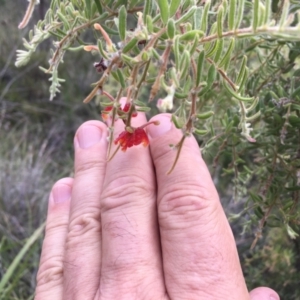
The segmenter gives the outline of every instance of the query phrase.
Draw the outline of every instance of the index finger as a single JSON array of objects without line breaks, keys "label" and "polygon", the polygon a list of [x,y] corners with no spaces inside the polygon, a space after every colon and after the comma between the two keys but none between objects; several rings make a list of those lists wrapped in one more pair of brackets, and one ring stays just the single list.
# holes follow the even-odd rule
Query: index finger
[{"label": "index finger", "polygon": [[153,120],[160,120],[160,126],[149,127],[148,131],[151,138],[151,152],[156,171],[158,190],[158,217],[160,229],[164,272],[167,291],[171,299],[248,299],[249,297],[241,269],[233,235],[219,200],[219,198],[206,165],[201,156],[198,145],[194,137],[186,138],[177,165],[171,174],[166,175],[175,159],[176,151],[172,150],[169,145],[178,142],[183,134],[171,124],[169,114],[154,116]]}]

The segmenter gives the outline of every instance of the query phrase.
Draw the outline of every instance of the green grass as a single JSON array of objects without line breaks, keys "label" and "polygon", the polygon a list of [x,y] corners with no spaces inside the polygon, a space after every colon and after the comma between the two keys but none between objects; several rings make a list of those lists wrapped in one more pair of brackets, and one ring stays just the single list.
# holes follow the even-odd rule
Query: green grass
[{"label": "green grass", "polygon": [[[67,125],[57,120],[43,127],[39,124],[33,124],[23,121],[10,126],[11,122],[5,121],[0,129],[0,138],[1,142],[0,153],[0,258],[0,299],[29,299],[35,290],[35,278],[38,266],[41,241],[43,234],[43,226],[46,216],[46,211],[49,192],[54,182],[62,177],[72,175],[72,149],[67,145],[70,141],[66,136],[69,131],[64,129]],[[69,132],[71,136],[74,134]]]}]

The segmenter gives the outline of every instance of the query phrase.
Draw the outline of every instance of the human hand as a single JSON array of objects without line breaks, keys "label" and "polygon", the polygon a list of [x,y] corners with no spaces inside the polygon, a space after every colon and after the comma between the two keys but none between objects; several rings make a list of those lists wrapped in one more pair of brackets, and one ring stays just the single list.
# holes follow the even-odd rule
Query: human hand
[{"label": "human hand", "polygon": [[[233,235],[221,205],[215,188],[205,163],[202,159],[197,142],[193,137],[186,139],[178,162],[174,170],[170,175],[165,175],[174,161],[175,152],[168,145],[181,139],[181,131],[173,127],[169,115],[163,114],[152,118],[161,122],[159,126],[149,125],[147,129],[150,139],[150,147],[146,149],[140,145],[116,154],[112,161],[106,164],[107,140],[107,127],[99,121],[90,121],[83,124],[78,130],[74,139],[75,155],[75,177],[60,179],[53,187],[50,195],[45,236],[37,279],[36,300],[101,299],[147,299],[151,300],[168,299],[267,300],[278,300],[279,296],[273,290],[266,288],[259,288],[248,293],[242,272]],[[140,126],[146,122],[145,115],[139,114],[133,121],[133,126]],[[120,119],[115,125],[116,135],[124,130],[124,125]]]}]

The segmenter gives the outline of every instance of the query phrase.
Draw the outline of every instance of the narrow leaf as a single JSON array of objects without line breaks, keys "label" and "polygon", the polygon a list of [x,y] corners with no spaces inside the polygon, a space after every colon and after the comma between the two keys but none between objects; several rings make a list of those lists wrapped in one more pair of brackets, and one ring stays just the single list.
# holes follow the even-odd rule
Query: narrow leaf
[{"label": "narrow leaf", "polygon": [[200,83],[202,75],[204,63],[205,53],[204,51],[201,51],[198,57],[197,64],[197,70],[196,83],[196,87],[198,87]]},{"label": "narrow leaf", "polygon": [[229,0],[229,7],[228,24],[229,30],[233,30],[234,28],[236,12],[236,0]]},{"label": "narrow leaf", "polygon": [[194,14],[194,29],[200,29],[202,16],[203,12],[203,8],[201,7],[197,7],[197,8]]},{"label": "narrow leaf", "polygon": [[221,38],[223,34],[223,21],[224,7],[222,6],[220,6],[218,11],[217,18],[217,34],[219,38]]},{"label": "narrow leaf", "polygon": [[152,34],[153,32],[153,26],[152,17],[148,15],[146,18],[146,26],[149,34]]},{"label": "narrow leaf", "polygon": [[176,21],[175,23],[178,24],[180,24],[187,21],[195,12],[197,8],[196,6],[192,6],[186,13],[177,20]]},{"label": "narrow leaf", "polygon": [[254,97],[246,97],[242,96],[238,93],[232,90],[224,80],[223,83],[223,84],[226,90],[230,95],[238,100],[247,102],[255,100],[254,99]]},{"label": "narrow leaf", "polygon": [[238,74],[237,81],[236,79],[236,84],[239,86],[241,82],[244,75],[245,70],[246,68],[247,60],[247,56],[245,55],[244,54],[243,59],[241,65],[240,70]]},{"label": "narrow leaf", "polygon": [[123,74],[120,69],[117,69],[117,73],[119,80],[119,82],[122,88],[125,89],[126,87],[125,80]]},{"label": "narrow leaf", "polygon": [[97,44],[100,54],[101,54],[103,58],[108,59],[107,53],[105,51],[102,45],[102,43],[100,39],[99,38]]},{"label": "narrow leaf", "polygon": [[198,30],[193,30],[189,31],[181,35],[180,38],[181,41],[189,41],[194,40],[194,39],[197,34],[200,38],[201,37],[205,34],[202,31]]},{"label": "narrow leaf", "polygon": [[224,56],[219,64],[219,68],[222,68],[228,61],[229,59],[230,61],[231,54],[234,48],[235,43],[235,39],[233,38],[231,38],[231,40],[227,50]]},{"label": "narrow leaf", "polygon": [[85,8],[86,15],[88,19],[91,19],[91,15],[92,7],[91,0],[85,0],[86,7]]},{"label": "narrow leaf", "polygon": [[152,21],[151,14],[152,4],[152,0],[145,0],[143,12],[143,20],[145,25],[147,22],[147,20],[148,16]]},{"label": "narrow leaf", "polygon": [[174,16],[176,13],[180,5],[181,1],[182,0],[171,0],[170,5],[169,12],[169,16],[170,18]]},{"label": "narrow leaf", "polygon": [[253,7],[253,17],[252,15],[253,21],[252,23],[253,29],[255,32],[258,26],[259,20],[259,2],[261,1],[257,0],[254,0]]},{"label": "narrow leaf", "polygon": [[271,12],[271,0],[266,0],[265,3],[265,12],[264,19],[263,23],[266,24],[268,24],[270,20]]},{"label": "narrow leaf", "polygon": [[166,25],[168,21],[169,17],[169,7],[168,0],[156,0],[157,3],[159,7],[161,18],[164,24]]},{"label": "narrow leaf", "polygon": [[213,111],[209,111],[204,113],[198,114],[197,113],[197,118],[200,119],[207,119],[214,115],[214,112]]},{"label": "narrow leaf", "polygon": [[240,26],[243,18],[243,14],[244,10],[245,0],[239,0],[238,3],[239,3],[238,10],[236,18],[235,29],[238,29]]},{"label": "narrow leaf", "polygon": [[120,38],[123,42],[126,38],[127,16],[127,12],[125,7],[126,6],[122,5],[119,11],[119,26],[118,26]]},{"label": "narrow leaf", "polygon": [[185,50],[182,55],[179,68],[180,70],[180,79],[186,78],[187,75],[190,67],[190,55],[189,51]]},{"label": "narrow leaf", "polygon": [[220,58],[223,51],[223,46],[224,42],[223,38],[217,40],[217,46],[216,44],[217,50],[214,57],[214,62],[217,64]]},{"label": "narrow leaf", "polygon": [[207,1],[206,1],[203,12],[201,23],[201,25],[200,29],[205,33],[206,33],[208,26],[208,13],[211,3],[211,1],[209,0]]},{"label": "narrow leaf", "polygon": [[131,39],[124,47],[122,51],[122,53],[126,53],[128,52],[137,44],[138,40],[136,37],[135,37]]},{"label": "narrow leaf", "polygon": [[172,18],[168,20],[167,27],[167,32],[169,39],[173,40],[172,39],[174,38],[175,34],[175,30],[176,30],[175,26],[175,22],[173,18]]},{"label": "narrow leaf", "polygon": [[103,11],[102,9],[102,6],[99,0],[94,0],[96,4],[97,8],[98,11],[101,16]]},{"label": "narrow leaf", "polygon": [[207,80],[206,79],[207,83],[207,87],[210,88],[211,88],[216,77],[216,69],[214,64],[211,64],[211,65],[208,71]]},{"label": "narrow leaf", "polygon": [[286,21],[287,21],[289,10],[289,0],[281,0],[284,1],[283,8],[282,6],[282,11],[280,19],[279,26],[280,28],[284,27]]}]

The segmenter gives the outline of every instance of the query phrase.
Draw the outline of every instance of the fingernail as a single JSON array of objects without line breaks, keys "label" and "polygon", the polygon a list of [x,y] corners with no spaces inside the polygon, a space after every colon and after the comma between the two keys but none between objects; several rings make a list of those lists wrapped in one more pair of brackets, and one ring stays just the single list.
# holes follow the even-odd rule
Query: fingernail
[{"label": "fingernail", "polygon": [[157,120],[160,122],[159,125],[155,126],[156,125],[151,125],[147,127],[147,131],[151,138],[156,138],[163,135],[169,131],[171,131],[170,130],[172,126],[171,119],[169,115],[159,115],[159,116],[152,119],[151,120],[151,121],[155,121]]},{"label": "fingernail", "polygon": [[85,149],[90,147],[94,145],[101,140],[102,135],[102,131],[99,127],[91,125],[82,125],[84,126],[80,127],[76,135],[76,138],[80,147],[81,148]]},{"label": "fingernail", "polygon": [[66,201],[71,198],[71,188],[69,185],[65,184],[57,184],[53,187],[52,194],[52,195],[54,203],[62,203]]}]

